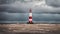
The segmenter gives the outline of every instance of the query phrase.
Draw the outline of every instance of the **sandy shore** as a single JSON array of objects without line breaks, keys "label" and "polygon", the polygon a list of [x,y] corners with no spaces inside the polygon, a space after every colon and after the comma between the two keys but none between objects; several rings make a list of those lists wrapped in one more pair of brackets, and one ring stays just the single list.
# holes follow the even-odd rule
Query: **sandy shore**
[{"label": "sandy shore", "polygon": [[12,34],[57,34],[58,33],[59,34],[60,32],[60,24],[0,24],[0,34],[5,34],[3,33]]}]

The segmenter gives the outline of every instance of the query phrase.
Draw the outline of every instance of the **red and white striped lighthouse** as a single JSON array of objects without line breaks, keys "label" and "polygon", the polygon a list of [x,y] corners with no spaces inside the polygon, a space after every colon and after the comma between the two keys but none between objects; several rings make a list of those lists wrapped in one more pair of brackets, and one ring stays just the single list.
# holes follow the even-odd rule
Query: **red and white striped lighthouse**
[{"label": "red and white striped lighthouse", "polygon": [[29,24],[33,24],[32,19],[32,10],[30,8],[29,13]]}]

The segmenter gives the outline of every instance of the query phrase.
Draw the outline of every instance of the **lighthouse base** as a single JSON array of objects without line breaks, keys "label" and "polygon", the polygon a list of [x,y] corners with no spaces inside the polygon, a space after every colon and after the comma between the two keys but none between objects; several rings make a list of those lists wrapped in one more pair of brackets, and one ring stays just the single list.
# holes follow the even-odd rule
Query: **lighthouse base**
[{"label": "lighthouse base", "polygon": [[27,24],[35,24],[32,22],[27,22]]}]

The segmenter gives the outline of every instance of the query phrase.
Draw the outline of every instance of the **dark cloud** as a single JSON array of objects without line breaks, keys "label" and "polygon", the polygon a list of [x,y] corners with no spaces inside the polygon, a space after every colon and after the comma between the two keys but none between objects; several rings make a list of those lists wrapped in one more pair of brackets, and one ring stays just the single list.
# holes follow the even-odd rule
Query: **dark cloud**
[{"label": "dark cloud", "polygon": [[[1,21],[27,21],[28,19],[28,13],[0,13],[0,17],[1,15],[0,20]],[[60,14],[33,14],[33,20],[36,21],[60,21],[60,20],[59,17],[60,19]]]},{"label": "dark cloud", "polygon": [[49,5],[55,7],[60,7],[60,0],[46,0],[47,5]]},{"label": "dark cloud", "polygon": [[33,14],[33,20],[36,21],[60,21],[60,14]]},{"label": "dark cloud", "polygon": [[26,13],[27,9],[26,11],[25,8],[20,8],[16,7],[18,8],[11,7],[8,5],[9,6],[6,5],[4,6],[0,6],[0,12],[4,12],[13,13]]},{"label": "dark cloud", "polygon": [[0,13],[0,21],[27,21],[28,19],[28,14],[24,13]]}]

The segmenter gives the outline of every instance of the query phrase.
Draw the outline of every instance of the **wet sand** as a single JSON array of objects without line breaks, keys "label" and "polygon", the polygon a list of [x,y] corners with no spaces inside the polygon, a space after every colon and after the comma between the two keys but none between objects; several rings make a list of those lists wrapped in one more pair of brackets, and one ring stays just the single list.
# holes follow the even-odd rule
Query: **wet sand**
[{"label": "wet sand", "polygon": [[0,24],[0,34],[60,34],[60,24]]}]

